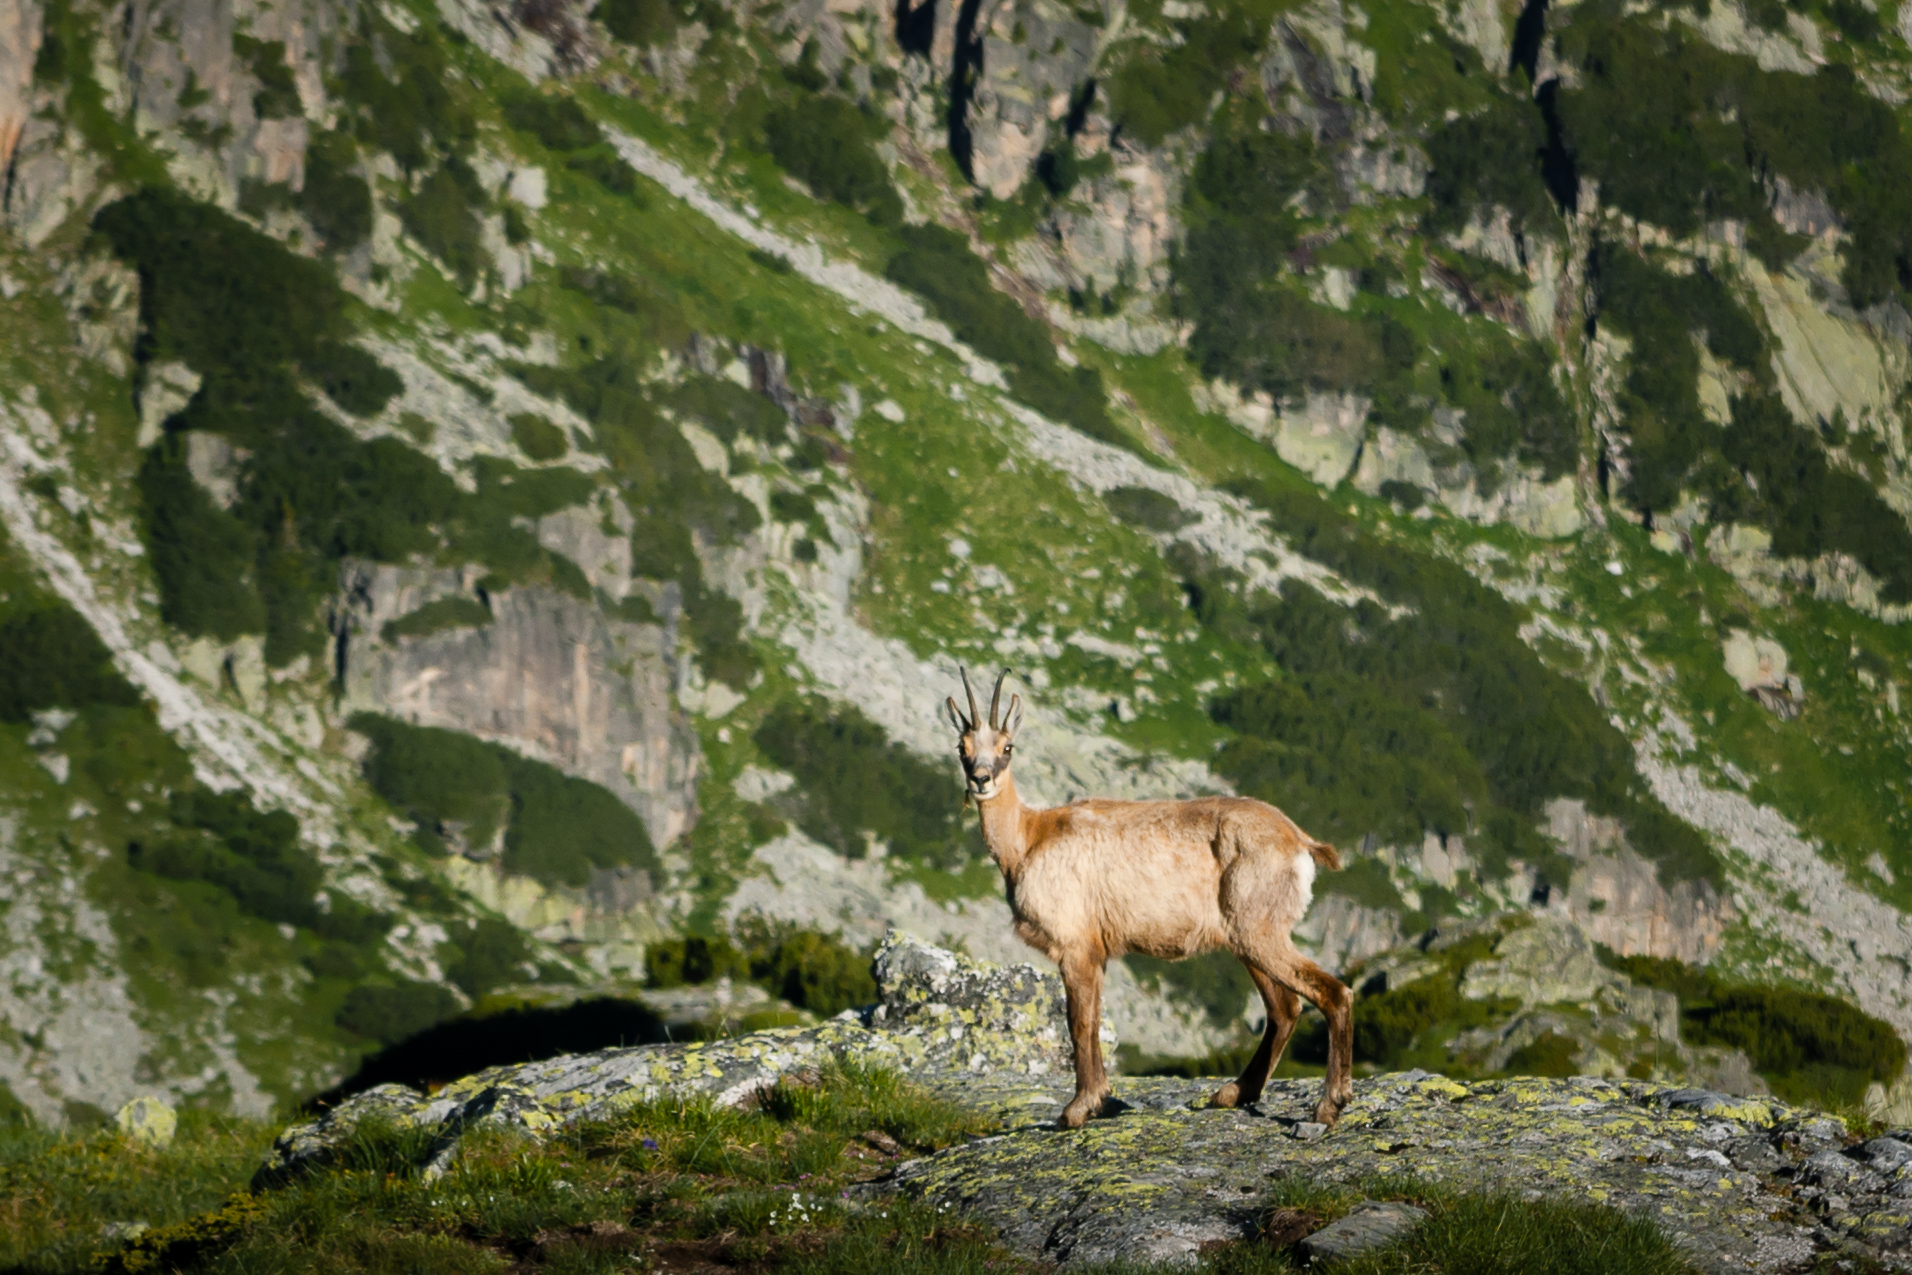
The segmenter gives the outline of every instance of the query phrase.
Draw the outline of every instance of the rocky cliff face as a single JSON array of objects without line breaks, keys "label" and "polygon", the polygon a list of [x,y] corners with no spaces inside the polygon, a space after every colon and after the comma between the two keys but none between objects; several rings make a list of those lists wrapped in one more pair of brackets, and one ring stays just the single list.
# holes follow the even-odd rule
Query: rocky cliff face
[{"label": "rocky cliff face", "polygon": [[[1440,928],[1517,911],[1612,949],[1832,992],[1909,1032],[1908,938],[1904,596],[1906,308],[1866,273],[1875,209],[1758,130],[1766,102],[1813,77],[1886,140],[1850,163],[1889,171],[1903,86],[1897,35],[1719,10],[1660,23],[1568,4],[1515,21],[1488,5],[980,4],[751,6],[136,4],[0,2],[3,625],[43,611],[77,614],[146,713],[138,729],[99,726],[125,699],[34,660],[0,711],[0,763],[19,772],[8,853],[39,916],[98,937],[81,961],[9,913],[6,1083],[39,1116],[56,1120],[90,1074],[253,1108],[321,1086],[358,1053],[512,983],[630,974],[662,935],[765,918],[871,945],[891,923],[999,960],[1016,956],[999,884],[959,817],[939,705],[958,668],[1010,667],[1030,709],[1017,775],[1034,800],[1245,792],[1276,801],[1343,846],[1350,871],[1324,880],[1299,939],[1337,970],[1388,960]],[[1644,164],[1671,185],[1644,191],[1602,160],[1589,120],[1625,132],[1640,85],[1600,86],[1653,48],[1740,93],[1730,123],[1771,153],[1754,195],[1682,205],[1692,165]],[[1111,1018],[1144,1056],[1202,1055],[1240,1043],[1257,1012],[1244,987],[1137,966],[1111,972]],[[359,713],[501,747],[382,772],[352,724]],[[309,1067],[246,1043],[272,1004],[321,1024]],[[197,811],[202,790],[296,821],[282,851]],[[181,947],[176,913],[221,910],[257,969]],[[592,832],[596,794],[634,814],[660,857],[654,874]],[[541,810],[528,782],[473,800],[452,758],[540,766]],[[196,256],[185,270],[103,211],[136,199]],[[1535,1002],[1527,1028],[1482,1047],[1492,1069],[1572,1017]],[[1663,1009],[1606,984],[1599,1015],[1653,1037]],[[141,961],[191,973],[191,1011],[131,975]],[[220,1044],[175,1060],[155,1041],[184,1030]],[[537,834],[583,857],[525,870]],[[127,1056],[73,1044],[110,1019]],[[243,863],[292,884],[266,902]],[[1697,139],[1722,121],[1681,99]],[[1588,40],[1634,40],[1599,63]]]}]

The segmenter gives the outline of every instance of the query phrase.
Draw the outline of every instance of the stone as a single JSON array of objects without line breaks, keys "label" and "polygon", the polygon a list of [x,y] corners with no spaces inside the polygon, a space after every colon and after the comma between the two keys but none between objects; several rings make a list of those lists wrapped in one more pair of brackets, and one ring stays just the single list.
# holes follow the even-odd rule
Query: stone
[{"label": "stone", "polygon": [[161,1099],[153,1096],[141,1096],[130,1101],[119,1109],[115,1121],[123,1136],[132,1141],[156,1148],[164,1148],[172,1142],[177,1130],[177,1117],[172,1107]]},{"label": "stone", "polygon": [[1378,1202],[1368,1201],[1356,1206],[1349,1214],[1301,1240],[1299,1246],[1302,1253],[1314,1261],[1342,1260],[1391,1244],[1404,1236],[1428,1216],[1426,1210],[1401,1202]]},{"label": "stone", "polygon": [[1599,964],[1592,942],[1576,924],[1560,918],[1544,916],[1500,940],[1494,960],[1476,962],[1467,969],[1460,990],[1469,999],[1513,998],[1528,1006],[1587,1001],[1604,988],[1621,986],[1622,978]]},{"label": "stone", "polygon": [[619,1048],[486,1069],[427,1095],[404,1085],[385,1084],[352,1096],[315,1119],[288,1127],[275,1142],[260,1173],[267,1182],[326,1162],[358,1123],[366,1119],[437,1130],[447,1146],[469,1127],[506,1127],[539,1138],[574,1122],[610,1118],[626,1106],[666,1096],[707,1098],[720,1106],[741,1106],[788,1075],[812,1076],[833,1060],[886,1067],[924,1083],[958,1085],[1000,1074],[1025,1082],[1070,1072],[1061,981],[1025,965],[1004,968],[976,962],[894,933],[879,950],[873,967],[880,999],[865,1016],[849,1015],[812,1027],[779,1029],[714,1041]]}]

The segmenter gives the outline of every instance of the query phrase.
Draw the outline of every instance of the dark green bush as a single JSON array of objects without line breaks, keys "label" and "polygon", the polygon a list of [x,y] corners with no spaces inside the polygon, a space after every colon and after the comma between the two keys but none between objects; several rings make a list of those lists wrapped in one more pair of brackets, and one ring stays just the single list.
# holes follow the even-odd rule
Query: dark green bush
[{"label": "dark green bush", "polygon": [[691,936],[650,944],[645,953],[647,976],[652,986],[662,988],[702,984],[721,978],[752,981],[793,1005],[824,1017],[876,1001],[876,989],[869,967],[870,955],[848,948],[837,938],[816,931],[750,921],[739,929],[736,940]]},{"label": "dark green bush", "polygon": [[1215,951],[1180,960],[1167,960],[1131,953],[1122,958],[1136,978],[1165,991],[1171,990],[1184,1002],[1199,1006],[1206,1014],[1211,1025],[1224,1031],[1241,1029],[1244,1014],[1252,1002],[1258,1004],[1255,984],[1242,963],[1228,951]]},{"label": "dark green bush", "polygon": [[[1576,87],[1557,94],[1564,139],[1581,171],[1600,181],[1603,200],[1685,237],[1709,219],[1736,218],[1755,226],[1770,220],[1764,184],[1779,175],[1797,187],[1824,191],[1845,220],[1842,279],[1854,303],[1863,308],[1899,294],[1912,271],[1912,154],[1891,108],[1866,92],[1849,68],[1834,62],[1812,75],[1762,71],[1751,57],[1723,52],[1686,33],[1683,26],[1637,17],[1622,20],[1605,5],[1582,10],[1561,34],[1560,53],[1583,72]],[[1839,9],[1870,29],[1856,4]]]},{"label": "dark green bush", "polygon": [[1540,173],[1540,156],[1547,143],[1543,118],[1531,100],[1495,95],[1485,111],[1446,122],[1427,141],[1429,168],[1426,191],[1430,204],[1427,227],[1438,234],[1458,231],[1477,215],[1485,219],[1495,207],[1507,209],[1516,229],[1542,230],[1556,227],[1551,199]]},{"label": "dark green bush", "polygon": [[484,260],[481,244],[481,222],[473,207],[483,203],[484,195],[471,171],[454,157],[432,173],[414,195],[399,204],[400,221],[417,242],[448,267],[461,286],[469,289],[476,280]]},{"label": "dark green bush", "polygon": [[1640,956],[1619,957],[1603,949],[1600,958],[1638,983],[1673,992],[1680,1000],[1684,1033],[1691,1043],[1728,1046],[1744,1051],[1780,1097],[1788,1101],[1823,1105],[1830,1101],[1858,1104],[1870,1082],[1891,1085],[1904,1070],[1906,1047],[1892,1027],[1834,996],[1787,987],[1726,983],[1706,969],[1669,959]]},{"label": "dark green bush", "polygon": [[568,437],[560,427],[540,416],[521,413],[509,417],[513,440],[524,454],[533,461],[544,462],[562,457],[569,449]]},{"label": "dark green bush", "polygon": [[416,837],[428,849],[442,853],[450,824],[464,824],[469,846],[486,847],[504,823],[505,869],[553,885],[586,886],[594,869],[633,865],[655,875],[658,861],[643,824],[632,811],[604,788],[459,732],[412,725],[370,714],[357,714],[349,725],[374,743],[366,764],[366,776],[381,796],[421,825]]},{"label": "dark green bush", "polygon": [[485,603],[476,598],[455,595],[435,599],[381,627],[381,637],[389,643],[405,637],[423,636],[455,628],[477,628],[491,624],[493,616]]},{"label": "dark green bush", "polygon": [[1211,9],[1203,16],[1175,23],[1182,40],[1166,50],[1145,42],[1132,42],[1128,59],[1116,69],[1109,82],[1110,110],[1122,130],[1148,146],[1160,145],[1170,133],[1202,121],[1214,91],[1226,87],[1233,73],[1257,59],[1268,38],[1274,6],[1254,0],[1237,0]]},{"label": "dark green bush", "polygon": [[527,89],[508,94],[503,101],[503,119],[513,129],[533,136],[550,151],[562,152],[580,150],[602,141],[601,129],[574,99],[566,95]]},{"label": "dark green bush", "polygon": [[480,918],[461,931],[454,926],[453,938],[441,947],[440,961],[447,978],[474,1000],[499,986],[526,980],[524,966],[531,962],[532,954],[521,932],[507,922],[492,918]]},{"label": "dark green bush", "polygon": [[748,960],[728,939],[690,936],[653,943],[645,947],[646,975],[651,986],[665,989],[689,985],[698,985],[721,978],[744,979],[748,977]]},{"label": "dark green bush", "polygon": [[240,57],[261,85],[261,89],[253,98],[254,113],[259,119],[296,118],[302,114],[302,107],[283,41],[264,41],[236,32],[232,38],[233,51]]},{"label": "dark green bush", "polygon": [[866,854],[866,833],[887,842],[893,855],[931,867],[955,871],[973,854],[973,845],[959,818],[959,784],[955,773],[925,763],[851,706],[830,706],[816,699],[781,702],[765,719],[753,738],[767,758],[797,777],[795,822],[809,835],[854,859]]},{"label": "dark green bush", "polygon": [[137,482],[148,557],[160,588],[162,620],[189,635],[206,635],[225,642],[266,628],[266,605],[253,581],[258,546],[253,531],[244,522],[218,507],[193,478],[185,465],[184,438],[175,434],[153,448],[142,465]]},{"label": "dark green bush", "polygon": [[205,881],[229,892],[245,913],[278,923],[317,929],[322,916],[317,900],[324,874],[316,859],[298,845],[298,822],[286,811],[259,812],[243,792],[217,793],[195,787],[175,794],[171,804],[171,818],[178,831],[169,837],[128,845],[128,861],[134,868],[172,879]]},{"label": "dark green bush", "polygon": [[546,764],[501,751],[511,802],[511,820],[506,832],[505,869],[551,884],[587,885],[594,870],[630,865],[647,870],[657,882],[659,865],[644,824],[631,809],[600,785],[569,776]]},{"label": "dark green bush", "polygon": [[464,77],[453,72],[427,24],[407,36],[368,10],[361,10],[360,28],[346,48],[341,88],[360,139],[391,154],[409,175],[442,156],[465,154],[475,137],[476,120],[461,94]]},{"label": "dark green bush", "polygon": [[832,95],[804,92],[771,110],[765,122],[765,138],[770,153],[780,166],[807,184],[819,196],[856,209],[879,225],[897,225],[902,219],[903,205],[873,144],[887,130],[888,121],[860,110],[854,103]]},{"label": "dark green bush", "polygon": [[1171,533],[1199,520],[1199,516],[1184,509],[1173,499],[1149,488],[1124,486],[1115,488],[1103,493],[1103,499],[1112,514],[1120,520],[1154,532]]},{"label": "dark green bush", "polygon": [[739,930],[752,979],[795,1006],[826,1018],[848,1009],[873,1004],[878,995],[870,967],[870,954],[851,949],[835,937],[813,930],[747,924]]},{"label": "dark green bush", "polygon": [[679,16],[670,0],[601,0],[593,13],[617,40],[643,48],[649,48],[669,43],[674,39],[679,25]]},{"label": "dark green bush", "polygon": [[1535,341],[1506,341],[1489,338],[1448,352],[1440,370],[1443,395],[1450,404],[1466,411],[1463,447],[1483,472],[1491,461],[1512,455],[1540,467],[1547,482],[1576,470],[1579,452],[1579,427],[1571,409],[1550,375],[1553,361],[1548,348]]},{"label": "dark green bush", "polygon": [[693,375],[664,394],[662,403],[682,415],[691,417],[706,426],[728,445],[740,435],[769,443],[779,442],[788,436],[789,422],[783,411],[769,397],[754,393],[725,378],[700,375]]},{"label": "dark green bush", "polygon": [[90,625],[76,612],[61,605],[13,615],[0,623],[0,722],[25,722],[35,710],[59,707],[75,710],[93,705],[135,706],[140,702],[136,689],[119,674],[108,651]]},{"label": "dark green bush", "polygon": [[356,987],[347,995],[336,1015],[336,1021],[341,1028],[372,1041],[394,1043],[416,1034],[452,1015],[458,1008],[457,999],[450,990],[440,985],[417,982],[406,982],[395,985],[370,984]]},{"label": "dark green bush", "polygon": [[1728,1045],[1743,1050],[1780,1095],[1794,1101],[1860,1100],[1869,1081],[1890,1085],[1904,1069],[1906,1045],[1889,1025],[1834,997],[1783,987],[1741,985],[1721,987],[1708,1002],[1683,1010],[1695,1043]]},{"label": "dark green bush", "polygon": [[485,846],[509,812],[505,765],[496,747],[459,732],[407,724],[363,712],[350,719],[349,727],[370,739],[373,747],[365,765],[367,778],[382,797],[420,825],[419,839],[429,848],[442,851],[445,825],[452,822],[467,825],[470,845]]},{"label": "dark green bush", "polygon": [[1912,600],[1912,529],[1866,480],[1850,471],[1833,468],[1819,439],[1797,423],[1776,393],[1736,396],[1731,402],[1731,425],[1719,437],[1719,450],[1730,469],[1712,482],[1713,514],[1722,520],[1754,522],[1772,528],[1776,554],[1809,557],[1834,550],[1852,555],[1881,581],[1881,596],[1892,603]]},{"label": "dark green bush", "polygon": [[375,416],[394,397],[403,391],[404,385],[398,374],[380,364],[370,353],[357,346],[341,341],[325,343],[301,362],[301,368],[318,383],[327,395],[344,410],[361,417]]},{"label": "dark green bush", "polygon": [[1515,1076],[1566,1077],[1578,1074],[1575,1060],[1580,1047],[1571,1037],[1549,1030],[1533,1041],[1515,1050],[1509,1057],[1503,1070],[1504,1074]]},{"label": "dark green bush", "polygon": [[[314,354],[325,341],[346,335],[343,294],[328,265],[291,254],[282,244],[217,210],[170,189],[147,188],[107,206],[96,214],[93,225],[140,275],[141,358],[179,358],[211,380],[227,381],[237,394],[251,390],[258,380],[291,362]],[[222,387],[213,385],[204,393],[214,397]]]},{"label": "dark green bush", "polygon": [[1058,362],[1048,326],[1028,315],[1012,298],[992,287],[986,265],[970,251],[967,240],[952,230],[932,223],[902,228],[903,248],[889,261],[886,276],[923,297],[930,309],[950,325],[956,336],[985,357],[1007,365],[1011,394],[1030,406],[1093,437],[1120,444],[1125,441],[1109,419],[1099,373],[1091,368],[1063,369]]},{"label": "dark green bush", "polygon": [[359,156],[351,135],[343,131],[331,130],[317,133],[307,145],[304,180],[298,206],[328,252],[346,253],[370,236],[372,226],[373,202],[369,185],[356,171]]}]

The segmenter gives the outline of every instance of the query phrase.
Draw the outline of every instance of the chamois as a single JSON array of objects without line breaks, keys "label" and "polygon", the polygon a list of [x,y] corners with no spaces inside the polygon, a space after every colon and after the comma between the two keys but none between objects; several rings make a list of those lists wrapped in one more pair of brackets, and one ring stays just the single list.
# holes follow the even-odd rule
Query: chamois
[{"label": "chamois", "polygon": [[1091,799],[1039,811],[1021,804],[1010,771],[1014,737],[1023,717],[1020,695],[1012,695],[1006,716],[997,717],[1005,671],[997,682],[985,724],[964,670],[960,670],[970,712],[965,717],[951,696],[946,701],[966,779],[965,803],[978,803],[987,850],[1002,871],[1018,937],[1056,961],[1064,981],[1076,1076],[1076,1093],[1062,1114],[1061,1125],[1072,1130],[1103,1110],[1110,1093],[1098,1039],[1105,961],[1130,951],[1173,960],[1224,947],[1244,963],[1267,1008],[1261,1044],[1240,1077],[1211,1095],[1210,1106],[1232,1107],[1257,1101],[1289,1038],[1304,997],[1323,1011],[1330,1029],[1327,1071],[1315,1120],[1332,1126],[1351,1097],[1352,995],[1344,985],[1297,950],[1289,937],[1309,906],[1316,867],[1340,868],[1337,850],[1308,836],[1276,807],[1240,796],[1143,802]]}]

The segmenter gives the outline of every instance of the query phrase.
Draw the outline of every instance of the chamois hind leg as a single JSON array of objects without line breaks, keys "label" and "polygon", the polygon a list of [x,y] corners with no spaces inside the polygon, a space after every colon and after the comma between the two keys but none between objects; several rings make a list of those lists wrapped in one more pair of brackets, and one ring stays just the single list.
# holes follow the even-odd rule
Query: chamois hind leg
[{"label": "chamois hind leg", "polygon": [[1069,1023],[1074,1050],[1076,1093],[1062,1114],[1059,1124],[1066,1129],[1076,1129],[1101,1111],[1110,1091],[1103,1064],[1099,1036],[1104,965],[1102,960],[1085,955],[1080,957],[1066,957],[1060,964],[1065,988]]},{"label": "chamois hind leg", "polygon": [[1351,1075],[1352,1035],[1352,994],[1345,985],[1296,950],[1286,937],[1266,936],[1246,955],[1251,962],[1283,985],[1319,1007],[1329,1025],[1329,1052],[1322,1096],[1315,1112],[1316,1122],[1332,1126],[1353,1095]]},{"label": "chamois hind leg", "polygon": [[1210,1099],[1210,1106],[1229,1108],[1252,1104],[1259,1099],[1271,1074],[1283,1054],[1300,1012],[1300,999],[1293,991],[1277,982],[1250,963],[1243,961],[1263,1000],[1267,1015],[1263,1036],[1256,1052],[1238,1079],[1223,1086]]}]

